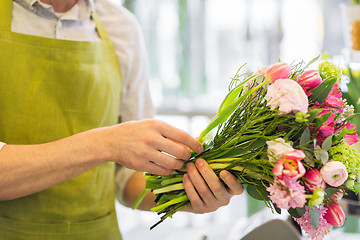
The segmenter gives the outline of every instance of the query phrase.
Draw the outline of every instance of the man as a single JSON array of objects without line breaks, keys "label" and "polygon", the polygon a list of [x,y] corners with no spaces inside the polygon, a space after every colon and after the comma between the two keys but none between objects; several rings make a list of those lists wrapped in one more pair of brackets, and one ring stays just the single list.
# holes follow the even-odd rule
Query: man
[{"label": "man", "polygon": [[[99,0],[95,4],[89,0],[8,0],[0,2],[0,140],[7,143],[0,152],[0,204],[0,237],[4,239],[120,239],[114,207],[115,163],[119,164],[116,177],[119,200],[130,207],[145,185],[142,173],[129,170],[146,171],[164,175],[182,167],[185,160],[189,159],[191,150],[202,152],[202,145],[189,135],[165,123],[154,120],[129,121],[152,117],[147,81],[148,75],[146,57],[139,29],[132,15],[123,8],[107,0]],[[231,174],[223,170],[221,175],[228,188],[223,185],[204,161],[199,160],[196,165],[188,164],[184,185],[191,202],[187,210],[200,213],[214,210],[228,203],[231,196],[242,192],[242,188]],[[147,209],[153,205],[153,196],[149,194],[140,208]],[[119,114],[123,123],[117,125]]]}]

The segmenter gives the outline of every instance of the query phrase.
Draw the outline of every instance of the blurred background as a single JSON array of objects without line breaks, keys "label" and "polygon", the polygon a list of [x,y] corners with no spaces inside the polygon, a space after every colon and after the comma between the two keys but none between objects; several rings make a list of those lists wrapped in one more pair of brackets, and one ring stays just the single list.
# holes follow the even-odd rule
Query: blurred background
[{"label": "blurred background", "polygon": [[[198,136],[216,112],[219,105],[226,94],[228,85],[240,66],[243,66],[242,71],[256,71],[263,66],[268,66],[279,60],[290,62],[302,60],[306,62],[320,55],[325,55],[344,67],[348,62],[345,52],[344,31],[339,4],[350,0],[193,0],[123,0],[122,4],[135,14],[141,25],[146,43],[151,69],[150,83],[154,105],[157,113],[156,117],[188,132],[194,136]],[[244,194],[233,198],[229,206],[224,207],[213,213],[198,215],[178,212],[172,219],[168,219],[153,230],[149,231],[149,227],[155,223],[159,218],[155,213],[135,211],[118,205],[119,224],[125,240],[150,239],[162,240],[181,239],[221,239],[226,240],[239,239],[247,232],[266,221],[274,217],[286,219],[287,215],[272,214],[270,209],[263,209],[263,203],[251,201]],[[360,239],[358,215],[348,215],[348,224],[330,234],[327,239]],[[344,87],[346,92],[346,80]]]}]

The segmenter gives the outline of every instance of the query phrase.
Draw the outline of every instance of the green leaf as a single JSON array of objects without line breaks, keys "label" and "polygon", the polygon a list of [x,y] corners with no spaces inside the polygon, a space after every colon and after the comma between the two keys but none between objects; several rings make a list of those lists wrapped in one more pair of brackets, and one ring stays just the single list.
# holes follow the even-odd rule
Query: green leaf
[{"label": "green leaf", "polygon": [[[240,157],[245,155],[251,153],[251,151],[242,149],[238,149],[237,148],[233,149],[229,151],[223,155],[221,155],[221,159],[222,158],[231,158]],[[220,157],[220,156],[216,156],[219,157]]]},{"label": "green leaf", "polygon": [[341,132],[336,135],[334,135],[334,145],[335,145],[341,141],[346,134],[352,134],[356,132],[355,130],[351,128],[351,129],[348,130],[347,127],[344,127]]},{"label": "green leaf", "polygon": [[304,161],[310,166],[313,167],[315,167],[315,162],[311,153],[308,151],[303,150],[303,151],[305,155]]},{"label": "green leaf", "polygon": [[288,212],[291,216],[295,218],[299,218],[303,216],[305,213],[305,207],[301,207],[303,208],[290,208],[288,211]]},{"label": "green leaf", "polygon": [[219,125],[225,122],[230,116],[247,97],[255,92],[266,84],[266,81],[261,84],[244,93],[244,94],[240,96],[235,100],[229,104],[224,108],[220,111],[217,114],[208,125],[205,130],[201,133],[198,139],[202,144],[205,139],[205,136],[213,129]]},{"label": "green leaf", "polygon": [[322,149],[328,151],[332,146],[332,141],[333,135],[328,136],[323,142],[322,145]]},{"label": "green leaf", "polygon": [[319,226],[319,208],[317,207],[312,207],[314,208],[309,208],[309,212],[311,223],[313,227],[314,228],[318,228]]},{"label": "green leaf", "polygon": [[353,188],[351,190],[355,192],[355,193],[357,196],[360,192],[360,183],[359,183],[355,181]]},{"label": "green leaf", "polygon": [[309,99],[311,99],[313,103],[317,102],[322,105],[330,92],[335,83],[336,83],[337,79],[336,77],[330,77],[322,82],[320,85],[309,91],[312,93],[309,97]]},{"label": "green leaf", "polygon": [[219,112],[221,112],[230,104],[237,98],[243,89],[246,82],[243,82],[231,90],[226,96],[219,108]]},{"label": "green leaf", "polygon": [[316,108],[311,110],[307,113],[309,114],[308,120],[311,124],[313,122],[318,115],[319,113],[323,111],[324,110],[320,108]]},{"label": "green leaf", "polygon": [[300,145],[303,146],[304,146],[310,142],[310,132],[309,128],[305,128],[305,129],[302,134],[300,140]]},{"label": "green leaf", "polygon": [[262,194],[261,195],[259,191],[260,191],[262,190],[258,190],[255,186],[251,185],[248,185],[247,190],[247,192],[249,195],[251,197],[258,200],[264,200],[264,198]]},{"label": "green leaf", "polygon": [[274,204],[273,204],[275,211],[279,214],[281,214],[281,209],[279,208]]},{"label": "green leaf", "polygon": [[316,132],[314,131],[318,130],[318,128],[326,122],[331,115],[331,112],[327,113],[318,118],[315,119],[315,125],[312,131],[312,132]]}]

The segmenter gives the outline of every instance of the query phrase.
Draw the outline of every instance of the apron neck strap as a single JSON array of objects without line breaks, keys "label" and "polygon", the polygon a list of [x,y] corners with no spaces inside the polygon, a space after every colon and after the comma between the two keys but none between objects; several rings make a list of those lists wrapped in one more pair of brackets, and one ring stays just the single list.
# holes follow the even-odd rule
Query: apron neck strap
[{"label": "apron neck strap", "polygon": [[11,31],[11,27],[12,11],[12,7],[13,1],[11,0],[0,0],[0,30],[6,30]]},{"label": "apron neck strap", "polygon": [[96,25],[96,28],[100,38],[107,41],[110,41],[110,39],[104,27],[99,19],[99,18],[96,13],[97,12],[93,12],[91,16]]}]

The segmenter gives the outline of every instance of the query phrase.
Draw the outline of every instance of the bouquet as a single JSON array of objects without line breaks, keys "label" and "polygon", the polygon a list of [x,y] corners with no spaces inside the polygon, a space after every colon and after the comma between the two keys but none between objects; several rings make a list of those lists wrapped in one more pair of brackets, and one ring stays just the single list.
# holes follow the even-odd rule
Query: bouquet
[{"label": "bouquet", "polygon": [[[348,189],[358,193],[360,188],[355,180],[360,172],[360,153],[350,145],[358,142],[355,128],[350,121],[354,115],[352,106],[347,105],[338,86],[342,76],[342,70],[329,61],[321,62],[315,70],[307,69],[318,60],[314,59],[306,65],[303,61],[290,64],[279,62],[268,68],[264,68],[255,73],[240,75],[241,67],[231,82],[228,93],[220,106],[217,114],[200,135],[198,140],[204,144],[204,151],[200,154],[193,153],[189,161],[193,162],[199,158],[205,159],[218,176],[223,169],[230,171],[245,186],[248,193],[253,198],[263,200],[268,207],[277,212],[287,211],[312,239],[322,239],[330,230],[332,226],[341,226],[345,220],[345,214],[338,202]],[[151,209],[162,217],[152,228],[174,214],[183,207],[190,203],[181,180],[185,170],[178,170],[168,176],[161,176],[145,173],[146,183],[144,193],[150,189],[156,196],[157,206]],[[141,195],[134,207],[141,201]]]}]

